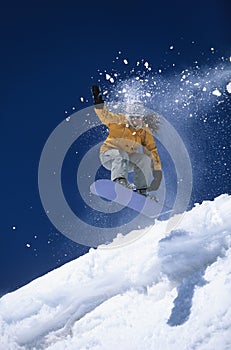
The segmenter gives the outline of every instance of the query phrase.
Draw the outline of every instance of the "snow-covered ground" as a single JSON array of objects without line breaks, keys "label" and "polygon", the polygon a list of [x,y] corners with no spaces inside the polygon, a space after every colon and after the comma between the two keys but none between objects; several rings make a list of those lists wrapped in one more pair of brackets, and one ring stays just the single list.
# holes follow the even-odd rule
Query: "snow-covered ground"
[{"label": "snow-covered ground", "polygon": [[[141,350],[194,350],[227,350],[231,348],[231,197],[224,194],[212,201],[206,201],[186,213],[178,225],[166,237],[166,221],[157,221],[145,235],[140,232],[140,238],[123,245],[126,237],[118,237],[117,241],[108,246],[91,249],[89,253],[37,279],[20,289],[4,296],[0,300],[0,350],[32,349],[67,350]],[[128,235],[138,235],[132,232]]]}]

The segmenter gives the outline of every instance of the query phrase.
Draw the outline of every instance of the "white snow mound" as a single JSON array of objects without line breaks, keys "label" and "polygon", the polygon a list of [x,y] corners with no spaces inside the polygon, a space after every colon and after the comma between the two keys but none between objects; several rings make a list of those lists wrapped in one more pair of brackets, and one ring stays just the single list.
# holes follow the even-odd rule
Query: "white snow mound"
[{"label": "white snow mound", "polygon": [[180,223],[166,236],[166,222],[159,221],[137,240],[116,248],[111,245],[90,250],[89,253],[35,280],[18,290],[3,296],[0,300],[0,350],[40,349],[57,350],[161,350],[165,349],[172,350],[178,349],[183,350],[227,350],[231,348],[231,243],[231,196],[224,194],[212,201],[206,201],[186,213]]}]

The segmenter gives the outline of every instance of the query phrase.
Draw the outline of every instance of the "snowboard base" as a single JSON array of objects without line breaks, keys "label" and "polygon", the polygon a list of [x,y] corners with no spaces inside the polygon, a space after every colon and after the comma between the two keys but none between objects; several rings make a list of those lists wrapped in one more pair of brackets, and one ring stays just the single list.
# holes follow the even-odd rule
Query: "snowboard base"
[{"label": "snowboard base", "polygon": [[105,179],[101,179],[94,182],[90,187],[90,191],[94,194],[108,200],[113,201],[122,205],[130,208],[150,218],[157,218],[164,214],[171,213],[173,210],[166,208],[159,203],[153,199],[144,196],[117,183],[110,180]]}]

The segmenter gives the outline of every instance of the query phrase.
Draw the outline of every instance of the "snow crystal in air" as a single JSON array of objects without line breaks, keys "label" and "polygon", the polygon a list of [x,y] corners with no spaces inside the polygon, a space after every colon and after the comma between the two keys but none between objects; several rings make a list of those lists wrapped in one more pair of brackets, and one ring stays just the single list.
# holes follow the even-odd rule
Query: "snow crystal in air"
[{"label": "snow crystal in air", "polygon": [[227,92],[230,93],[231,93],[231,82],[229,82],[226,86]]},{"label": "snow crystal in air", "polygon": [[106,80],[108,80],[112,83],[114,83],[114,78],[112,77],[108,74],[106,74]]},{"label": "snow crystal in air", "polygon": [[211,93],[215,96],[219,96],[217,97],[221,96],[221,92],[217,89],[216,89]]},{"label": "snow crystal in air", "polygon": [[16,230],[16,226],[12,226],[12,229],[15,230]]},{"label": "snow crystal in air", "polygon": [[80,101],[83,102],[84,102],[84,98],[82,97],[80,97]]},{"label": "snow crystal in air", "polygon": [[27,248],[30,248],[31,246],[28,242],[26,245]]},{"label": "snow crystal in air", "polygon": [[[103,70],[103,76],[106,82],[111,85],[110,88],[106,85],[103,89],[103,93],[107,96],[108,102],[116,101],[121,103],[121,110],[124,102],[134,96],[155,109],[164,115],[174,115],[180,118],[180,114],[185,117],[191,115],[196,116],[196,112],[203,109],[203,113],[213,108],[215,102],[218,105],[226,102],[227,96],[223,92],[231,93],[231,82],[229,74],[230,70],[227,66],[227,60],[230,67],[231,56],[221,59],[223,63],[213,67],[206,67],[200,66],[197,60],[193,60],[193,67],[187,67],[179,73],[174,71],[170,77],[165,75],[166,68],[161,65],[155,69],[154,73],[149,72],[151,70],[151,63],[146,59],[137,59],[133,68],[126,72],[125,70],[121,73],[114,69],[111,73],[107,71]],[[128,57],[120,56],[122,65],[132,65]],[[168,50],[176,50],[176,47],[172,44],[168,44]],[[209,53],[215,53],[216,49],[211,45],[209,48]],[[175,67],[178,64],[171,62],[169,66]],[[195,40],[190,43],[195,44]]]},{"label": "snow crystal in air", "polygon": [[147,68],[149,68],[149,63],[147,62],[144,63],[145,68],[149,69]]}]

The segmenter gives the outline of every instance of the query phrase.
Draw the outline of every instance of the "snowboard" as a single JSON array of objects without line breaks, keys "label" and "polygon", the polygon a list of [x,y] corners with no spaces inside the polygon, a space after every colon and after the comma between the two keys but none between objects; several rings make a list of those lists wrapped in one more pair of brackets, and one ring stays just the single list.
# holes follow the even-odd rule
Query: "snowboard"
[{"label": "snowboard", "polygon": [[155,199],[149,198],[151,197],[146,197],[140,194],[117,183],[107,179],[101,179],[95,181],[90,187],[90,191],[94,194],[108,200],[113,201],[122,205],[130,208],[150,218],[157,218],[162,215],[167,214],[172,212],[172,210],[163,206]]}]

